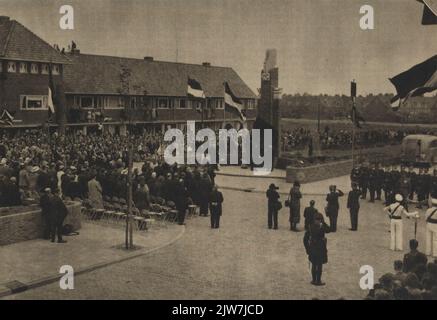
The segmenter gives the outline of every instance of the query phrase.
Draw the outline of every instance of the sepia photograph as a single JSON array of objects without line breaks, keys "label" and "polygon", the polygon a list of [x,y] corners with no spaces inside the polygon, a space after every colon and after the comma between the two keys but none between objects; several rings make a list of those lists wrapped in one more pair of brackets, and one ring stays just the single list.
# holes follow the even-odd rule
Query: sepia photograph
[{"label": "sepia photograph", "polygon": [[0,0],[0,300],[138,300],[167,302],[165,310],[158,310],[164,318],[263,318],[270,310],[268,301],[335,300],[437,300],[437,41],[437,0],[27,0]]}]

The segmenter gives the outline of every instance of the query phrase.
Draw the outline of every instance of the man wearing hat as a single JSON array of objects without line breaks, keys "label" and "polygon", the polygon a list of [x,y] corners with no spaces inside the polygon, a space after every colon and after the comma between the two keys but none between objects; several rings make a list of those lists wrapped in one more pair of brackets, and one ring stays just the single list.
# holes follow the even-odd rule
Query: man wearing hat
[{"label": "man wearing hat", "polygon": [[309,226],[314,222],[314,217],[318,211],[315,207],[315,201],[313,200],[311,200],[309,204],[309,207],[306,207],[304,210],[304,222],[305,230],[308,230]]},{"label": "man wearing hat", "polygon": [[347,208],[349,209],[350,213],[351,227],[350,231],[357,231],[358,229],[358,215],[360,207],[359,199],[360,199],[361,194],[356,183],[352,183],[352,190],[348,193]]},{"label": "man wearing hat", "polygon": [[266,193],[266,197],[268,198],[268,228],[277,230],[278,228],[278,204],[280,196],[278,192],[276,191],[279,189],[274,183],[270,184],[269,188]]},{"label": "man wearing hat", "polygon": [[332,185],[329,187],[330,193],[328,193],[326,199],[327,203],[326,210],[326,214],[330,221],[330,224],[331,232],[336,232],[337,228],[337,221],[339,209],[339,197],[345,196],[344,195],[344,194],[341,190],[337,190],[335,185]]},{"label": "man wearing hat", "polygon": [[44,224],[44,228],[43,235],[44,239],[50,239],[51,229],[53,217],[53,211],[52,196],[51,189],[47,187],[43,191],[43,193],[40,198],[40,206],[42,210],[42,216]]},{"label": "man wearing hat", "polygon": [[425,216],[426,214],[426,254],[430,256],[437,257],[437,199],[432,198],[431,201],[432,207],[427,210]]},{"label": "man wearing hat", "polygon": [[289,215],[290,229],[291,231],[298,232],[297,225],[300,221],[300,200],[302,197],[302,195],[300,191],[300,183],[297,181],[295,181],[292,188],[290,190],[288,198],[289,206],[289,211],[290,217]]},{"label": "man wearing hat", "polygon": [[403,227],[402,216],[403,214],[408,217],[419,218],[419,213],[416,211],[411,213],[406,210],[402,204],[404,197],[400,194],[396,194],[395,198],[396,202],[384,208],[384,211],[389,213],[390,223],[390,230],[391,236],[390,249],[394,251],[403,251]]}]

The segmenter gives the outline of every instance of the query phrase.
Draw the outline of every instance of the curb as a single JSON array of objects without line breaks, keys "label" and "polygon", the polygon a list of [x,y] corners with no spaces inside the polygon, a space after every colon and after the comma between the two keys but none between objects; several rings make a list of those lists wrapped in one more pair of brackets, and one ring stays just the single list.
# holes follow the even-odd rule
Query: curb
[{"label": "curb", "polygon": [[[164,248],[172,244],[178,240],[184,235],[186,229],[185,225],[180,231],[175,238],[157,247],[144,251],[140,250],[136,253],[111,261],[99,263],[89,266],[78,269],[74,271],[74,276],[84,274],[90,272],[119,263],[134,259],[139,257],[144,256]],[[10,295],[23,292],[32,289],[47,285],[57,281],[62,278],[63,274],[57,274],[30,281],[30,282],[23,284],[23,288],[19,291],[15,291],[7,287],[0,283],[0,298]]]},{"label": "curb", "polygon": [[216,174],[217,176],[221,175],[222,176],[239,177],[246,178],[256,178],[273,179],[284,180],[287,178],[285,177],[280,176],[276,176],[252,175],[235,174],[231,173],[222,173],[218,171]]}]

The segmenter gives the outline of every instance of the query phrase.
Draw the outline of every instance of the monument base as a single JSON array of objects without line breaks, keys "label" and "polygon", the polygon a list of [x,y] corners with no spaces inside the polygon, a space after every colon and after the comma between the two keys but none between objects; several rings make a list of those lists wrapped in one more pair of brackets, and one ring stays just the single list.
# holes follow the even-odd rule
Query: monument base
[{"label": "monument base", "polygon": [[305,183],[314,182],[346,175],[349,175],[352,169],[352,160],[344,160],[342,161],[337,161],[300,167],[291,165],[286,167],[286,179],[287,183],[293,183],[294,181],[298,181],[301,183]]},{"label": "monument base", "polygon": [[[40,207],[36,205],[31,206],[26,206],[6,208],[0,208],[0,245],[5,245],[23,241],[35,239],[43,237],[44,226]],[[81,227],[81,204],[78,202],[67,202],[66,206],[68,210],[68,214],[64,221],[64,225],[69,224],[73,226],[73,231],[78,231]]]}]

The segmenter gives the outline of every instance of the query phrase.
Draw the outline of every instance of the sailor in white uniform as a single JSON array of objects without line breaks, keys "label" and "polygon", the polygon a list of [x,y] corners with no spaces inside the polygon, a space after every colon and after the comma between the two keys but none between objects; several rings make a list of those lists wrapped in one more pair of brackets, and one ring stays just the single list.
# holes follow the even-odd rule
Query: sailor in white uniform
[{"label": "sailor in white uniform", "polygon": [[394,251],[403,251],[403,227],[402,216],[405,215],[408,217],[419,218],[419,214],[417,211],[409,213],[402,205],[403,198],[401,194],[396,194],[395,198],[396,202],[384,208],[384,211],[389,213],[390,223],[390,230],[391,236],[390,249]]},{"label": "sailor in white uniform", "polygon": [[437,199],[431,199],[432,207],[426,211],[426,255],[437,257]]}]

